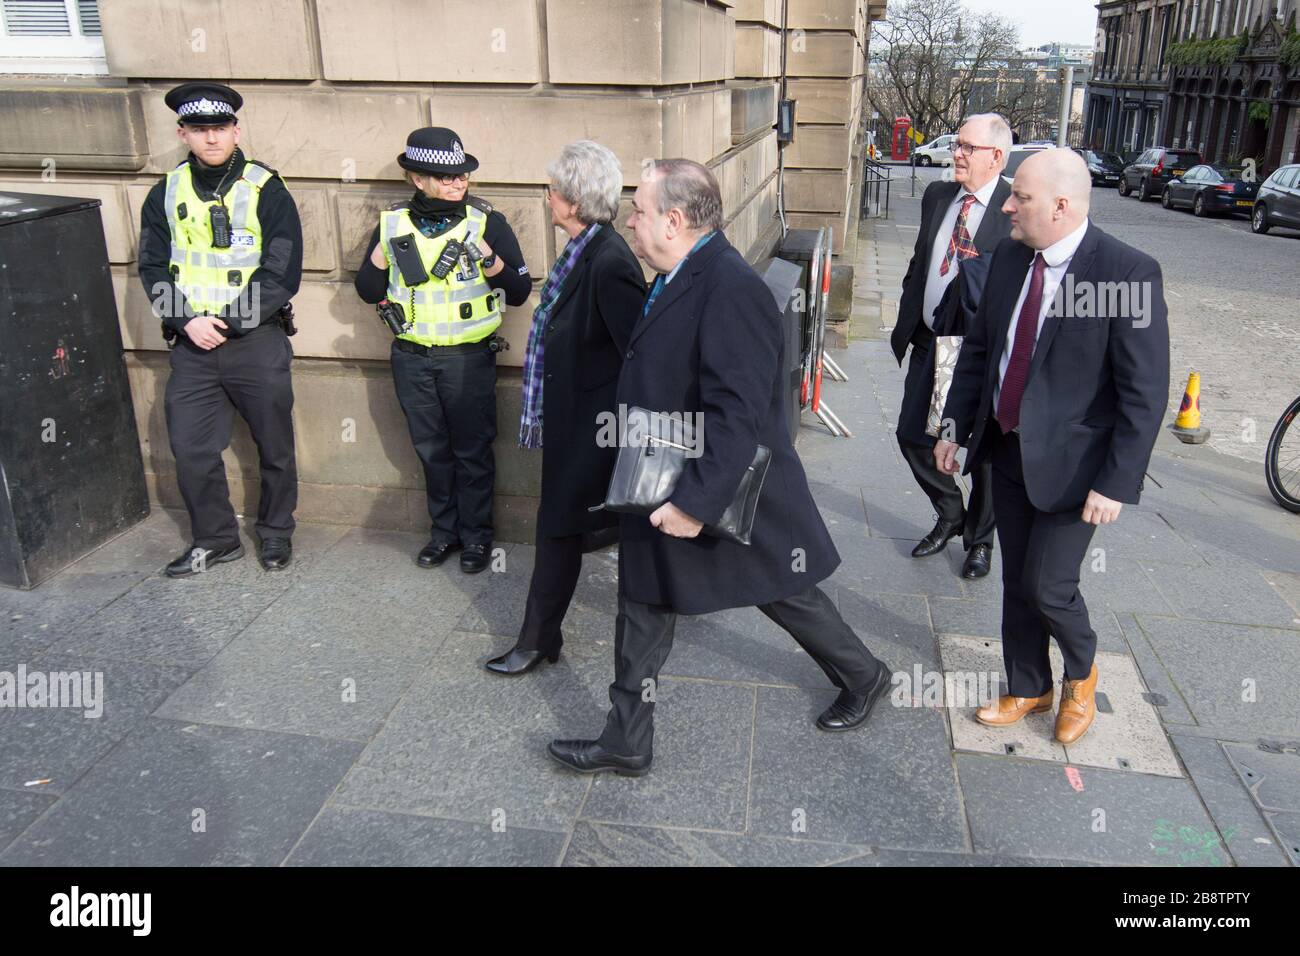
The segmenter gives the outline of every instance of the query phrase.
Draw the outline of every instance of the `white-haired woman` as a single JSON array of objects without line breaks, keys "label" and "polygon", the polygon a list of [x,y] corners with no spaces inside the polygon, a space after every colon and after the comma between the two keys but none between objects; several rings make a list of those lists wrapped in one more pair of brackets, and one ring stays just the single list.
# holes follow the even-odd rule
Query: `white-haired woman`
[{"label": "white-haired woman", "polygon": [[567,145],[548,171],[547,197],[553,224],[570,236],[540,293],[526,352],[520,445],[542,450],[542,483],[536,533],[536,555],[524,619],[516,645],[507,653],[485,663],[488,670],[501,674],[525,674],[543,659],[556,660],[562,643],[561,625],[580,575],[584,544],[594,545],[616,527],[616,514],[588,509],[603,502],[617,449],[596,444],[602,413],[616,413],[616,386],[633,327],[639,317],[646,291],[641,265],[615,227],[623,181],[618,159],[609,149],[589,140]]}]

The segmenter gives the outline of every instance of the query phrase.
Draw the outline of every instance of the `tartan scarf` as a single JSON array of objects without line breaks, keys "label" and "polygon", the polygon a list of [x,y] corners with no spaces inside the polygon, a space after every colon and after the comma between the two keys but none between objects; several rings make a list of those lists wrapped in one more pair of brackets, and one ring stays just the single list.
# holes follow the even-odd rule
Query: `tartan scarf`
[{"label": "tartan scarf", "polygon": [[523,375],[523,396],[519,442],[520,447],[534,449],[543,447],[542,399],[543,395],[544,331],[552,310],[565,281],[572,271],[582,251],[602,226],[594,222],[569,241],[557,258],[539,294],[539,304],[535,310],[527,344]]}]

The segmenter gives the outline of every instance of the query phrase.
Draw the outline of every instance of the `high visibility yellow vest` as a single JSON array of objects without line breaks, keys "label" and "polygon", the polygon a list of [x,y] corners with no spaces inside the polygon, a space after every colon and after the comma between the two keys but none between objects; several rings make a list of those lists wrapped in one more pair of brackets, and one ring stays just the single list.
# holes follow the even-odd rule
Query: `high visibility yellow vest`
[{"label": "high visibility yellow vest", "polygon": [[176,284],[196,314],[218,314],[238,297],[262,259],[262,230],[258,215],[260,192],[275,174],[270,169],[246,160],[240,176],[222,199],[229,212],[232,240],[230,248],[214,248],[209,209],[218,204],[218,200],[202,200],[194,189],[190,164],[186,161],[167,174],[165,204],[171,235],[170,271]]},{"label": "high visibility yellow vest", "polygon": [[[380,246],[388,262],[388,300],[403,307],[412,330],[397,337],[426,346],[447,346],[481,341],[493,333],[502,323],[500,300],[490,287],[480,264],[475,262],[467,271],[465,261],[459,261],[442,281],[432,276],[431,270],[449,239],[479,243],[486,227],[487,213],[469,203],[465,205],[466,218],[432,238],[424,236],[413,223],[407,208],[382,212],[380,222]],[[419,286],[408,286],[392,257],[390,239],[412,237],[429,277]]]}]

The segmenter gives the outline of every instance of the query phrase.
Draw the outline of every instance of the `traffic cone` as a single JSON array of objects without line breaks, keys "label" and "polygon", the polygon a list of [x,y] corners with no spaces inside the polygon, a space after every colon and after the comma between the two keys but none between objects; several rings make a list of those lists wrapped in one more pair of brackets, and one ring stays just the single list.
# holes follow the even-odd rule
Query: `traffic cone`
[{"label": "traffic cone", "polygon": [[1201,426],[1200,397],[1200,384],[1199,373],[1191,371],[1180,407],[1179,413],[1171,428],[1175,436],[1184,443],[1193,444],[1203,444],[1211,435],[1210,429]]}]

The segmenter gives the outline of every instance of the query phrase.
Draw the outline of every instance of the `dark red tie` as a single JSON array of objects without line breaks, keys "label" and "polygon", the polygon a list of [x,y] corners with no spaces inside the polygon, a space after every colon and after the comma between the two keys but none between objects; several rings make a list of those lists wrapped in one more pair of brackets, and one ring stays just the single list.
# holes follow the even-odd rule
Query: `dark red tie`
[{"label": "dark red tie", "polygon": [[1020,407],[1034,350],[1043,295],[1044,277],[1046,263],[1039,252],[1034,259],[1028,292],[1019,314],[1011,356],[1002,382],[997,411],[997,417],[1001,430],[1005,435],[1017,427],[1020,421]]}]

